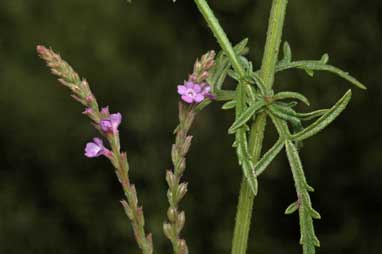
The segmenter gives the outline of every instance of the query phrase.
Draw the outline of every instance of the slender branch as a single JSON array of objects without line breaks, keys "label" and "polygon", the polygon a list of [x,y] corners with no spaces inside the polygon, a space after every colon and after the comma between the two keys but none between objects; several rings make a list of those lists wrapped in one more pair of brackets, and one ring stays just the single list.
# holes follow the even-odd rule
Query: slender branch
[{"label": "slender branch", "polygon": [[[109,159],[115,168],[115,172],[122,186],[126,199],[126,200],[121,201],[126,213],[130,220],[132,225],[136,241],[144,254],[153,254],[153,249],[152,238],[151,234],[146,235],[144,228],[144,221],[143,208],[138,206],[138,200],[136,190],[134,185],[130,183],[128,172],[129,172],[129,168],[126,153],[120,151],[120,143],[119,132],[105,133],[101,131],[101,134],[106,137],[111,147],[111,151],[105,149],[104,155]],[[43,46],[37,46],[37,50],[40,57],[45,60],[54,75],[58,76],[61,83],[72,91],[72,97],[78,101],[86,107],[84,113],[92,120],[95,127],[99,130],[99,124],[103,117],[110,116],[107,107],[100,111],[96,99],[90,89],[89,85],[86,80],[80,78],[70,65],[66,62],[57,54],[54,51]]]},{"label": "slender branch", "polygon": [[180,233],[184,226],[185,222],[185,213],[179,209],[179,204],[187,192],[187,183],[182,183],[180,182],[186,167],[186,159],[185,157],[191,145],[192,137],[188,135],[189,130],[193,122],[195,115],[191,107],[186,107],[181,101],[179,104],[179,125],[176,131],[176,140],[172,147],[171,155],[174,168],[174,171],[167,170],[166,178],[169,188],[167,194],[169,203],[169,207],[167,212],[168,222],[163,224],[163,229],[166,236],[171,242],[173,247],[173,254],[184,254],[188,253],[188,248],[185,240],[180,238]]}]

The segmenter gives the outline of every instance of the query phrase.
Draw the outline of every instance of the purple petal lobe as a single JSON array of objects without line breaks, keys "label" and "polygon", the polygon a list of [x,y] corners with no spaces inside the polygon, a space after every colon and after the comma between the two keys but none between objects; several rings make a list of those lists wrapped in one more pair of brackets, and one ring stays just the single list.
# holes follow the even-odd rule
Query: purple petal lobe
[{"label": "purple petal lobe", "polygon": [[202,94],[198,94],[194,97],[194,101],[198,103],[204,100],[204,96]]},{"label": "purple petal lobe", "polygon": [[183,101],[184,101],[190,104],[193,103],[193,99],[191,97],[184,95],[181,96],[181,97]]},{"label": "purple petal lobe", "polygon": [[185,86],[181,85],[177,86],[178,91],[177,89],[178,94],[183,95],[186,93],[187,89]]}]

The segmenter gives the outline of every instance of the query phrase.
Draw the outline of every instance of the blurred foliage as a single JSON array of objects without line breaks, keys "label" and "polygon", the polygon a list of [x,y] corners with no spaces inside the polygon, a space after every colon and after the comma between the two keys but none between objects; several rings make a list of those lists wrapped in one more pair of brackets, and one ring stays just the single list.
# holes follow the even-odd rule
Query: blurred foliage
[{"label": "blurred foliage", "polygon": [[[55,80],[35,53],[36,43],[51,46],[88,79],[100,103],[124,114],[121,136],[130,160],[132,180],[137,184],[139,198],[144,207],[149,231],[153,232],[158,254],[168,252],[170,248],[161,231],[167,205],[165,195],[165,169],[170,166],[170,147],[173,138],[172,131],[177,121],[177,96],[175,88],[191,71],[194,59],[210,49],[217,49],[217,45],[191,1],[178,0],[175,5],[170,1],[135,0],[130,6],[125,0],[72,0],[58,1],[36,0],[11,0],[0,2],[0,112],[2,116],[0,126],[0,254],[47,253],[53,251],[57,254],[82,253],[137,253],[130,226],[118,201],[123,195],[111,167],[105,159],[89,160],[83,156],[83,145],[97,133],[81,114],[82,109]],[[381,70],[382,2],[374,0],[291,0],[288,9],[284,38],[291,43],[296,59],[306,58],[317,59],[325,52],[330,54],[332,63],[347,70],[369,87],[368,91],[355,91],[349,108],[327,131],[306,143],[302,154],[309,181],[316,189],[313,200],[323,219],[317,223],[317,233],[323,244],[318,253],[380,253],[382,192],[380,115],[382,88],[378,76]],[[229,253],[241,172],[235,161],[235,153],[231,147],[232,137],[226,137],[226,132],[233,119],[229,112],[220,112],[218,102],[198,116],[192,132],[195,136],[185,177],[190,183],[189,193],[183,203],[187,219],[184,233],[192,253]],[[280,157],[260,179],[260,191],[255,203],[255,213],[249,249],[251,253],[299,253],[297,217],[283,215],[285,207],[295,199],[292,178],[284,157]],[[211,4],[234,43],[248,35],[252,48],[250,56],[259,67],[271,0],[210,0]],[[312,107],[332,104],[346,89],[347,83],[328,73],[317,74],[313,80],[302,72],[291,71],[278,76],[275,88],[303,91],[311,99]]]}]

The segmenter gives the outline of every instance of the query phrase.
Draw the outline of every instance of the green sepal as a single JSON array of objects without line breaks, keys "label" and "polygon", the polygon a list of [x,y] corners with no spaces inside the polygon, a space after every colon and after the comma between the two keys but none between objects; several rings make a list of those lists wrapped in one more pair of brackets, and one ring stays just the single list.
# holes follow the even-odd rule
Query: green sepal
[{"label": "green sepal", "polygon": [[223,110],[227,110],[235,108],[237,102],[235,101],[237,100],[233,100],[229,101],[223,104],[222,107]]},{"label": "green sepal", "polygon": [[283,92],[277,93],[277,94],[273,96],[273,100],[291,99],[297,99],[301,101],[307,105],[308,106],[310,106],[310,103],[308,99],[303,95],[299,93],[295,92],[291,92],[287,91],[288,92]]},{"label": "green sepal", "polygon": [[228,133],[231,134],[235,133],[235,131],[245,124],[256,112],[262,108],[265,104],[263,101],[257,101],[254,103],[246,109],[245,109],[243,113],[239,115],[235,121],[230,128],[229,127]]},{"label": "green sepal", "polygon": [[352,93],[349,89],[345,94],[332,108],[328,110],[329,111],[320,117],[320,118],[300,132],[297,133],[292,135],[291,138],[295,141],[301,141],[312,136],[316,134],[326,127],[331,123],[341,114],[348,104],[351,98]]},{"label": "green sepal", "polygon": [[294,212],[298,210],[299,206],[298,202],[296,201],[294,202],[287,207],[284,213],[284,214],[289,215],[294,213]]}]

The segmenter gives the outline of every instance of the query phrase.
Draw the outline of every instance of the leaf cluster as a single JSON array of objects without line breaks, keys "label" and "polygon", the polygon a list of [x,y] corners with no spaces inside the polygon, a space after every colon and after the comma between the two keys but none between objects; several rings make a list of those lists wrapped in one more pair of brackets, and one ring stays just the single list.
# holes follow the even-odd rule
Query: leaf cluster
[{"label": "leaf cluster", "polygon": [[[317,109],[309,112],[297,112],[295,107],[299,102],[310,107],[310,102],[306,96],[298,92],[292,91],[282,91],[276,92],[266,86],[261,77],[260,70],[254,71],[253,64],[244,56],[248,52],[247,45],[249,40],[245,39],[233,47],[244,70],[245,74],[239,73],[231,66],[228,57],[221,51],[216,60],[216,65],[211,76],[208,81],[212,86],[218,100],[224,102],[222,109],[227,110],[235,109],[235,119],[227,132],[235,136],[233,146],[236,150],[239,164],[254,194],[258,192],[258,178],[268,167],[281,151],[285,148],[295,184],[297,197],[297,201],[293,202],[286,210],[285,214],[299,213],[301,236],[300,242],[303,246],[304,253],[315,254],[315,247],[319,247],[319,241],[314,233],[313,219],[320,219],[320,215],[312,206],[309,194],[314,189],[307,183],[299,153],[302,146],[302,142],[320,132],[328,126],[345,110],[352,96],[350,89],[330,108]],[[293,61],[291,48],[286,41],[283,47],[283,57],[276,65],[276,72],[294,68],[304,70],[309,76],[313,77],[316,71],[327,71],[335,74],[361,89],[367,89],[364,85],[346,72],[334,66],[328,64],[329,57],[326,53],[318,60]],[[260,114],[266,114],[271,120],[277,130],[279,137],[275,144],[254,164],[249,151],[248,144],[250,126]],[[223,82],[227,75],[237,82],[236,90],[222,90]]]}]

